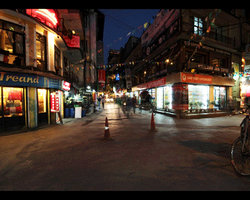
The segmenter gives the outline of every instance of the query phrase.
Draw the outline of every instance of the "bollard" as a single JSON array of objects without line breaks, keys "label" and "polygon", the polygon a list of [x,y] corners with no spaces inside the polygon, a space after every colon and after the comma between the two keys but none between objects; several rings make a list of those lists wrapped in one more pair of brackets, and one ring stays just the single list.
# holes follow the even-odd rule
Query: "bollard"
[{"label": "bollard", "polygon": [[151,131],[156,131],[155,125],[154,116],[153,112],[152,111],[151,120]]},{"label": "bollard", "polygon": [[104,139],[109,139],[110,138],[110,134],[109,129],[108,120],[106,116],[105,124],[104,137]]}]

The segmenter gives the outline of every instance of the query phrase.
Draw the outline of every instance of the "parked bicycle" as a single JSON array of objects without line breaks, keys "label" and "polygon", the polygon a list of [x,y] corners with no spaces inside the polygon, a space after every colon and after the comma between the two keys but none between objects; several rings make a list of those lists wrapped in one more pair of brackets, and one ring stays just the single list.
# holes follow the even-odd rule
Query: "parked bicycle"
[{"label": "parked bicycle", "polygon": [[238,174],[246,176],[246,175],[250,175],[250,150],[249,137],[248,137],[250,129],[249,128],[249,112],[247,112],[245,117],[240,124],[241,128],[240,136],[237,138],[235,140],[232,145],[231,150],[231,162],[235,170]]}]

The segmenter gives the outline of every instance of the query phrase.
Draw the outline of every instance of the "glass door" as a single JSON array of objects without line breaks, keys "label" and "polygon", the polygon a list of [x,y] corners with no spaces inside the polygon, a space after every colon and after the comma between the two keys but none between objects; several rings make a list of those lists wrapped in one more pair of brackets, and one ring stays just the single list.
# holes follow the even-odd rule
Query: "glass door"
[{"label": "glass door", "polygon": [[48,106],[47,99],[48,99],[47,96],[47,89],[37,89],[38,108],[38,125],[47,124],[48,124],[48,108],[47,104]]}]

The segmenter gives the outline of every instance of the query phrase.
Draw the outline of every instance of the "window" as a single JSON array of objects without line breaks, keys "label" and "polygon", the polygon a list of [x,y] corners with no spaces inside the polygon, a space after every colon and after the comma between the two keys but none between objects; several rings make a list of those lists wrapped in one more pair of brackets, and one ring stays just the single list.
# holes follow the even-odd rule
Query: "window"
[{"label": "window", "polygon": [[4,113],[4,117],[21,116],[23,115],[23,88],[17,88],[7,87],[3,87],[3,103]]},{"label": "window", "polygon": [[41,35],[42,34],[36,33],[36,52],[37,66],[39,69],[43,71],[47,70],[46,55],[46,37]]},{"label": "window", "polygon": [[0,20],[0,62],[2,62],[19,66],[23,66],[25,65],[24,54],[24,44],[25,36],[24,31],[24,27],[2,20]]},{"label": "window", "polygon": [[189,105],[189,109],[207,109],[209,105],[208,106],[209,94],[209,86],[197,85],[190,85],[192,84],[188,85],[188,91]]},{"label": "window", "polygon": [[60,61],[60,50],[55,46],[54,61],[55,69],[57,74],[59,75],[60,69],[61,68]]},{"label": "window", "polygon": [[194,17],[194,33],[199,35],[203,35],[203,22],[201,18]]},{"label": "window", "polygon": [[0,87],[0,118],[2,118],[2,87]]}]

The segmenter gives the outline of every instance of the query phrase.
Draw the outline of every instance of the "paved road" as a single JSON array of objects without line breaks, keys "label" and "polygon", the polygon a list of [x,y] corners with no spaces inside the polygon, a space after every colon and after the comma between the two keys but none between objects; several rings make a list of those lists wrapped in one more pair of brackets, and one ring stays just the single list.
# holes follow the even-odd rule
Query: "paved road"
[{"label": "paved road", "polygon": [[[113,104],[106,104],[105,110],[96,113],[82,119],[76,119],[68,122],[63,125],[56,125],[33,131],[10,135],[0,136],[0,190],[79,190],[83,191],[108,190],[138,190],[142,191],[161,190],[167,191],[171,190],[214,190],[250,190],[250,177],[239,177],[234,171],[230,163],[230,148],[233,141],[239,134],[239,125],[244,116],[240,115],[199,119],[178,119],[159,114],[155,115],[155,121],[157,132],[150,132],[151,115],[147,112],[137,113],[128,119],[122,114],[119,118],[117,106]],[[110,133],[112,140],[104,141],[104,130],[105,116],[109,119]]]}]

